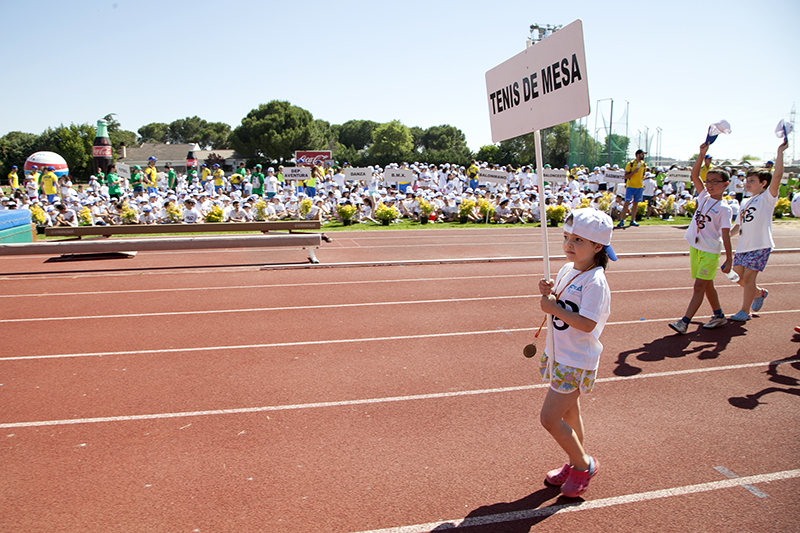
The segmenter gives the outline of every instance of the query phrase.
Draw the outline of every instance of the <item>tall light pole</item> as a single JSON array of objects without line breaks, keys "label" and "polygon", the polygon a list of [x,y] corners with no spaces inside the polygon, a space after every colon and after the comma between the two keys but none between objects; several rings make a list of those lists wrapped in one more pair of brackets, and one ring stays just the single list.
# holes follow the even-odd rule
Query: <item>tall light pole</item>
[{"label": "tall light pole", "polygon": [[[527,41],[527,47],[529,47],[545,38],[556,31],[562,28],[562,25],[552,25],[548,24],[542,25],[535,23],[530,26],[530,35]],[[535,31],[537,35],[533,35]]]},{"label": "tall light pole", "polygon": [[[611,101],[611,114],[609,127],[606,131],[606,142],[608,150],[608,163],[610,164],[612,161],[611,142],[609,138],[611,133],[613,133],[613,98],[607,98],[605,99],[601,99],[597,101],[596,111],[599,115],[599,106],[600,102],[607,101]],[[598,131],[597,124],[597,119],[598,115],[596,115],[595,133]]]},{"label": "tall light pole", "polygon": [[662,140],[661,135],[663,130],[659,127],[656,127],[657,132],[656,135],[656,152],[657,156],[656,165],[661,167],[661,142]]}]

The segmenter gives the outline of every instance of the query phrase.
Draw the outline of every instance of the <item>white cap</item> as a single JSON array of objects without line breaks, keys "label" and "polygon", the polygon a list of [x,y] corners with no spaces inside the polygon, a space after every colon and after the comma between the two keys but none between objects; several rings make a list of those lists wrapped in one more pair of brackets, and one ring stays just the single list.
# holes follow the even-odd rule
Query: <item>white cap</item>
[{"label": "white cap", "polygon": [[616,261],[617,257],[613,249],[610,245],[613,232],[613,221],[609,216],[601,211],[591,208],[583,208],[571,211],[564,224],[564,231],[584,238],[592,242],[603,245],[608,256],[612,261]]}]

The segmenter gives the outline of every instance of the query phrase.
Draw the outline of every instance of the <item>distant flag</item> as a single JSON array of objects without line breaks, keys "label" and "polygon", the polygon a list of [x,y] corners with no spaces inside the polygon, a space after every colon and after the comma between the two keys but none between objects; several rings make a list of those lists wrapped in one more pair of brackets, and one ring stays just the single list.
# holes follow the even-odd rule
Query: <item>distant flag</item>
[{"label": "distant flag", "polygon": [[779,137],[783,136],[784,142],[788,142],[788,134],[793,131],[793,124],[790,122],[786,122],[785,120],[781,119],[776,127],[775,132],[776,136]]},{"label": "distant flag", "polygon": [[721,120],[720,122],[710,125],[708,131],[706,142],[708,145],[713,144],[719,134],[731,134],[731,127],[727,120]]}]

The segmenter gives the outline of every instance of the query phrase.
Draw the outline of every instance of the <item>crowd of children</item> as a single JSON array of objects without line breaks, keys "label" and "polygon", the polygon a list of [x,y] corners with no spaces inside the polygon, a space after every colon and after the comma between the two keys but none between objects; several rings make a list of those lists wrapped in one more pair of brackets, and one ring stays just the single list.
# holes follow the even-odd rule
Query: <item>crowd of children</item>
[{"label": "crowd of children", "polygon": [[[604,274],[610,260],[617,260],[610,245],[615,219],[621,228],[630,212],[633,227],[642,203],[645,216],[693,215],[685,236],[689,246],[693,292],[684,317],[668,326],[683,335],[705,299],[709,302],[713,315],[702,327],[710,330],[727,323],[713,282],[724,250],[723,273],[735,272],[743,289],[742,307],[729,319],[744,322],[760,309],[769,293],[756,282],[774,247],[771,226],[783,169],[784,142],[778,149],[774,171],[757,167],[735,172],[712,165],[704,143],[691,171],[691,184],[672,183],[663,168],[647,169],[641,149],[624,170],[625,181],[606,179],[606,172],[620,170],[610,165],[589,170],[581,167],[565,168],[566,181],[548,184],[541,193],[530,167],[501,169],[508,173],[507,183],[480,182],[479,170],[493,165],[474,163],[467,168],[454,165],[403,164],[371,169],[371,177],[365,181],[347,182],[344,168],[313,167],[311,180],[304,183],[283,179],[283,167],[245,169],[243,164],[228,177],[218,164],[181,176],[168,167],[157,173],[153,157],[145,170],[135,167],[129,180],[120,179],[112,165],[108,173],[92,176],[88,186],[74,187],[68,177],[56,179],[50,168],[41,176],[27,176],[23,187],[13,169],[8,181],[15,193],[1,198],[0,209],[31,208],[35,221],[41,225],[197,223],[207,221],[238,223],[256,220],[313,219],[325,222],[339,218],[338,206],[355,206],[355,221],[373,222],[379,205],[395,206],[398,218],[450,221],[458,219],[509,224],[541,221],[551,207],[562,207],[564,227],[563,251],[568,260],[554,280],[540,280],[541,310],[553,317],[554,331],[540,360],[540,375],[550,386],[541,410],[540,422],[567,454],[570,462],[546,474],[545,480],[570,498],[583,494],[598,471],[599,461],[586,453],[579,397],[592,391],[602,349],[599,339],[610,313],[610,290]],[[405,184],[386,181],[384,171],[396,168],[411,169],[415,179]],[[795,216],[800,216],[800,194],[791,202]],[[731,237],[738,234],[736,251],[732,249]]]},{"label": "crowd of children", "polygon": [[[537,222],[547,217],[547,206],[563,206],[562,214],[579,207],[591,207],[602,210],[622,224],[631,211],[631,225],[636,225],[636,215],[668,218],[692,214],[697,204],[693,192],[700,192],[680,181],[673,183],[663,167],[646,168],[637,152],[637,170],[641,179],[641,189],[618,179],[607,179],[606,174],[620,170],[617,166],[607,165],[590,170],[584,167],[565,168],[565,180],[548,183],[542,195],[538,194],[536,176],[530,167],[509,168],[474,162],[468,167],[455,165],[393,164],[385,168],[371,167],[371,177],[364,181],[347,181],[344,168],[314,166],[312,179],[307,182],[284,180],[282,166],[263,170],[260,164],[249,170],[242,165],[229,175],[216,163],[181,175],[168,165],[158,171],[153,157],[145,169],[134,166],[128,179],[122,179],[113,165],[105,174],[99,171],[84,185],[74,186],[68,174],[57,179],[50,168],[40,175],[36,169],[20,180],[14,168],[8,179],[14,195],[3,199],[2,208],[39,208],[39,225],[197,223],[207,220],[231,222],[310,218],[326,222],[340,220],[339,206],[350,205],[356,208],[352,220],[358,222],[376,222],[375,212],[380,204],[395,207],[399,218],[418,220],[422,216],[438,223],[463,219],[507,224]],[[735,217],[739,210],[739,202],[751,193],[743,187],[744,172],[740,170],[726,188],[724,200]],[[509,180],[503,184],[480,181],[477,174],[483,168],[507,171]],[[396,168],[413,170],[414,180],[407,184],[385,181],[385,172]],[[59,218],[60,205],[68,214]],[[631,206],[632,191],[639,191]]]}]

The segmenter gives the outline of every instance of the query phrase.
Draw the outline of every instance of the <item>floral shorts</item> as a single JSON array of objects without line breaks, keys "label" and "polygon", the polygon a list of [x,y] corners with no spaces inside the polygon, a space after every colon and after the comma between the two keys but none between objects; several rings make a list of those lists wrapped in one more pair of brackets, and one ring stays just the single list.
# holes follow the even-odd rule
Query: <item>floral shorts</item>
[{"label": "floral shorts", "polygon": [[548,375],[547,366],[548,356],[544,352],[540,360],[539,371],[543,382],[549,382],[551,389],[559,393],[568,394],[578,389],[584,394],[590,393],[593,388],[596,377],[596,370],[588,370],[567,366],[554,361],[553,369],[554,377]]},{"label": "floral shorts", "polygon": [[761,272],[765,269],[767,262],[771,252],[771,248],[767,248],[740,253],[735,253],[733,265],[740,265],[750,270]]}]

